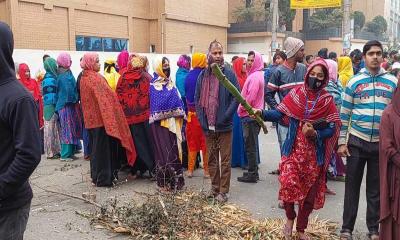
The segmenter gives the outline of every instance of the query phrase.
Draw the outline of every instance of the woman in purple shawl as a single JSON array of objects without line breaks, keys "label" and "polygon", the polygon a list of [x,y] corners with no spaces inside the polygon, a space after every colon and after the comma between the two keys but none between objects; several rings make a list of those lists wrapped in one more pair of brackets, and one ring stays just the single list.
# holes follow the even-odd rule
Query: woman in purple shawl
[{"label": "woman in purple shawl", "polygon": [[150,88],[150,117],[149,121],[153,139],[155,155],[156,169],[157,184],[161,191],[181,190],[184,186],[184,182],[182,164],[182,127],[185,114],[182,101],[180,97],[177,89],[169,78],[170,76],[170,69],[169,60],[164,57],[155,61],[153,67],[158,77],[152,80]]}]

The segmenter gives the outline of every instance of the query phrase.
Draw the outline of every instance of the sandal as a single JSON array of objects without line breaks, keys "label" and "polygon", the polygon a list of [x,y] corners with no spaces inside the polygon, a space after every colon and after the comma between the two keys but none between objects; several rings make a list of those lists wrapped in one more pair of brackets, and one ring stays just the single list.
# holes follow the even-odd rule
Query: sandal
[{"label": "sandal", "polygon": [[311,237],[305,233],[304,232],[301,238],[299,235],[298,239],[301,240],[311,240]]},{"label": "sandal", "polygon": [[286,240],[291,240],[292,238],[292,236],[293,228],[291,228],[286,224],[288,223],[286,223],[283,228],[283,232],[284,238]]},{"label": "sandal", "polygon": [[379,240],[379,234],[377,233],[369,233],[367,236],[369,240]]}]

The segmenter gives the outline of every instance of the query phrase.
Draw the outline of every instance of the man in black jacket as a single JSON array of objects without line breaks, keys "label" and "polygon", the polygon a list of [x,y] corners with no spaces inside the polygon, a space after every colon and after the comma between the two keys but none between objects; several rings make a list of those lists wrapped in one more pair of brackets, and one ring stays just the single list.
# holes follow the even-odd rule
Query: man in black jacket
[{"label": "man in black jacket", "polygon": [[29,184],[28,179],[39,163],[40,161],[41,153],[39,125],[37,117],[38,113],[38,107],[30,94],[16,78],[12,56],[14,47],[13,36],[9,26],[0,21],[0,132],[0,239],[5,240],[22,240],[29,215],[30,205],[33,194]]}]

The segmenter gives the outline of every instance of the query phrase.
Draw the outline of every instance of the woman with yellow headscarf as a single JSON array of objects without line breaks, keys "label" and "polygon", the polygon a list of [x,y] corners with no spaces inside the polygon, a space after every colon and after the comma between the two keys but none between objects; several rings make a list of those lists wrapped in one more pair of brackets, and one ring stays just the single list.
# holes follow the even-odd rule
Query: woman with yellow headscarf
[{"label": "woman with yellow headscarf", "polygon": [[115,65],[116,64],[115,60],[111,59],[107,59],[104,64],[104,76],[110,86],[115,93],[116,89],[120,75],[116,70]]},{"label": "woman with yellow headscarf", "polygon": [[354,75],[353,70],[352,62],[350,57],[345,56],[343,57],[339,57],[338,60],[338,69],[339,79],[344,89],[344,86],[345,88],[348,82],[352,77]]},{"label": "woman with yellow headscarf", "polygon": [[161,59],[157,59],[154,63],[153,68],[158,76],[151,81],[150,88],[150,119],[149,117],[150,128],[153,138],[154,150],[156,166],[156,172],[157,184],[161,191],[181,190],[184,186],[184,182],[182,164],[182,128],[185,115],[184,106],[177,89],[170,78],[170,61],[165,56]]},{"label": "woman with yellow headscarf", "polygon": [[186,135],[188,146],[189,153],[188,154],[188,171],[187,175],[190,179],[193,175],[196,157],[198,152],[202,151],[203,157],[203,161],[204,177],[208,178],[210,176],[208,172],[208,160],[207,151],[204,133],[203,132],[197,117],[196,112],[194,97],[195,94],[196,84],[198,77],[203,70],[203,69],[207,67],[207,58],[205,54],[201,53],[194,53],[192,57],[192,65],[193,69],[189,72],[185,80],[185,85],[186,99],[188,111],[188,116],[186,130]]}]

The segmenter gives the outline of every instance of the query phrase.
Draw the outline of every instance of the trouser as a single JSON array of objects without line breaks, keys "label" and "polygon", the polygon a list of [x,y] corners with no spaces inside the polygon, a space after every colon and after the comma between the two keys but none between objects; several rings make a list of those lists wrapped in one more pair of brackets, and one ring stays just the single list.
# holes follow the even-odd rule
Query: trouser
[{"label": "trouser", "polygon": [[258,136],[261,128],[259,124],[254,120],[244,120],[246,121],[242,121],[243,131],[243,135],[245,146],[245,150],[248,162],[248,172],[253,173],[257,173],[258,171],[258,166],[257,162],[258,154]]},{"label": "trouser", "polygon": [[287,136],[288,131],[288,127],[284,126],[280,124],[278,124],[277,129],[278,140],[281,153],[282,156],[282,148]]},{"label": "trouser", "polygon": [[84,128],[82,129],[83,131],[82,130],[83,140],[83,144],[84,154],[85,158],[86,156],[90,156],[91,152],[89,145],[90,143],[89,134],[88,129]]},{"label": "trouser", "polygon": [[[297,232],[299,232],[304,233],[304,232],[308,225],[309,217],[312,211],[313,211],[314,203],[316,197],[317,191],[317,184],[314,184],[311,188],[305,200],[304,199],[303,206],[299,205],[296,228]],[[284,208],[286,213],[286,217],[290,220],[295,220],[296,216],[295,207],[293,202],[284,202]]]},{"label": "trouser", "polygon": [[22,240],[25,231],[29,216],[30,208],[30,202],[24,206],[20,208],[11,210],[4,212],[0,212],[0,239],[5,240]]},{"label": "trouser", "polygon": [[73,157],[75,153],[76,147],[76,145],[72,144],[63,144],[62,142],[61,147],[61,158],[64,159]]},{"label": "trouser", "polygon": [[[198,154],[198,152],[194,151],[189,151],[188,156],[188,171],[193,172],[195,167],[196,162]],[[205,173],[208,173],[208,156],[207,151],[203,151],[202,149],[203,163],[203,168]]]},{"label": "trouser", "polygon": [[[232,135],[232,131],[227,132],[223,132],[219,133],[211,132],[206,135],[206,143],[208,151],[209,161],[208,163],[210,178],[211,176],[212,190],[215,193],[228,193],[230,187],[231,169],[231,165],[230,161],[231,159]],[[219,155],[221,155],[221,161],[219,161]]]},{"label": "trouser", "polygon": [[380,194],[379,177],[379,143],[373,143],[365,141],[350,134],[348,146],[351,156],[347,158],[347,162],[345,190],[342,232],[343,231],[353,232],[357,216],[359,201],[360,190],[365,166],[367,163],[366,189],[367,207],[366,220],[368,229],[370,233],[378,233],[379,229]]}]

